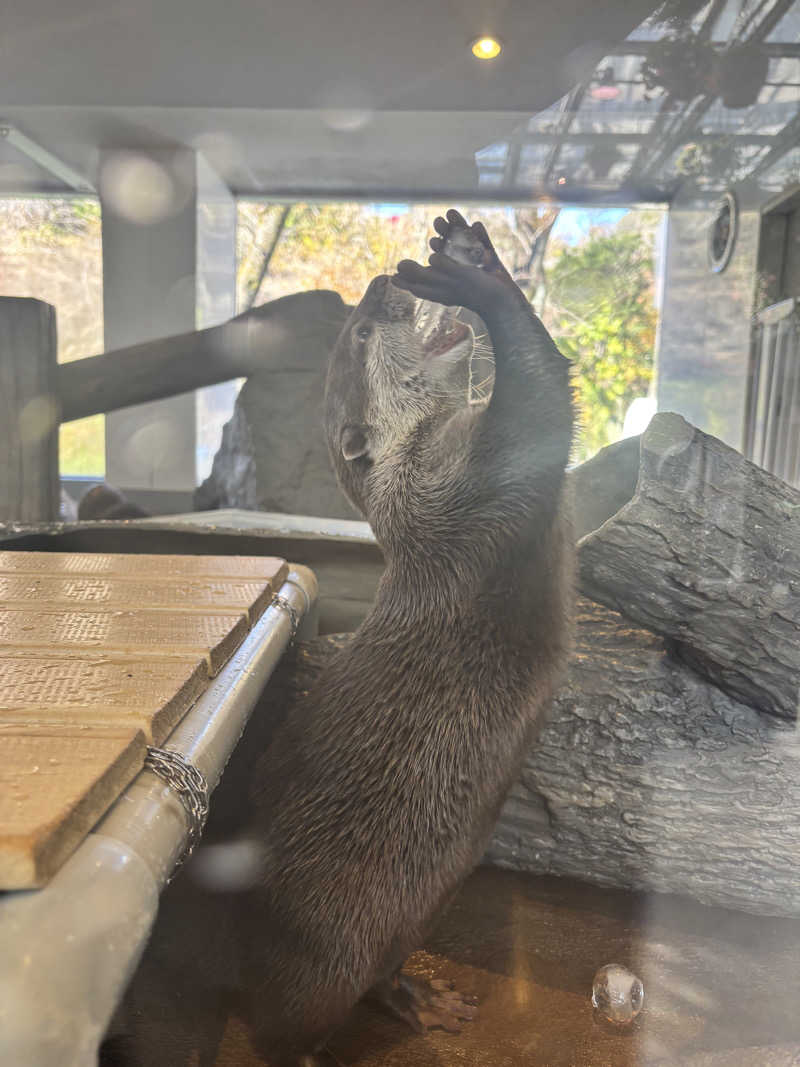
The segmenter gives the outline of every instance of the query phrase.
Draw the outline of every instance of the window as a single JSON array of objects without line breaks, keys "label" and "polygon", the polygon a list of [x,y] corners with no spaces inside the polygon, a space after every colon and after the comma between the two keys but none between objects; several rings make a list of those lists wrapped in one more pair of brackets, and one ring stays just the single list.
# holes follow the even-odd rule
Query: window
[{"label": "window", "polygon": [[[55,306],[57,317],[59,363],[102,353],[104,347],[103,334],[101,218],[99,202],[94,199],[0,197],[0,218],[4,235],[0,248],[0,295],[37,298]],[[60,466],[62,475],[103,476],[105,471],[105,417],[99,415],[60,426]]]}]

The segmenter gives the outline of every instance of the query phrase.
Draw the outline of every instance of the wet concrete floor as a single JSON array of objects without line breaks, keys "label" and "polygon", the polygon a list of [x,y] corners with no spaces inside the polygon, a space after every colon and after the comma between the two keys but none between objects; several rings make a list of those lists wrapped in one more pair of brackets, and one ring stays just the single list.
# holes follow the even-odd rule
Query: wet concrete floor
[{"label": "wet concrete floor", "polygon": [[[410,971],[454,981],[462,992],[478,995],[479,1015],[458,1034],[435,1031],[420,1036],[368,1006],[359,1006],[346,1027],[330,1041],[331,1064],[352,1067],[636,1067],[799,1067],[800,1058],[800,921],[764,919],[697,905],[679,898],[601,890],[565,881],[481,868],[470,878],[423,951],[412,957]],[[645,988],[645,1008],[629,1030],[619,1031],[595,1018],[590,999],[593,972],[608,962],[622,962],[642,978]],[[240,1021],[229,1018],[212,1053],[192,1061],[205,1067],[254,1067],[262,1062],[252,1052]]]}]

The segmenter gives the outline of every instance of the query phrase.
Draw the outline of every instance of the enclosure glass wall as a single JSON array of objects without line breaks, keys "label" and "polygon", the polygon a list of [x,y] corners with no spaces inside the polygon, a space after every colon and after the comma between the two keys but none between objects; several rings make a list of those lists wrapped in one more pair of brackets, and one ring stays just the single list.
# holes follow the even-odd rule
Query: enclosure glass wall
[{"label": "enclosure glass wall", "polygon": [[[428,0],[265,3],[261,0],[9,0],[0,22],[0,1066],[270,1067],[800,1067],[800,0]],[[82,510],[58,504],[63,481]]]},{"label": "enclosure glass wall", "polygon": [[[58,311],[58,361],[63,362],[87,357],[103,351],[103,321],[101,213],[97,199],[0,197],[0,296],[32,297],[52,304]],[[101,478],[105,471],[104,415],[97,415],[61,426],[59,445],[61,474]],[[32,427],[31,433],[48,432],[49,426]]]}]

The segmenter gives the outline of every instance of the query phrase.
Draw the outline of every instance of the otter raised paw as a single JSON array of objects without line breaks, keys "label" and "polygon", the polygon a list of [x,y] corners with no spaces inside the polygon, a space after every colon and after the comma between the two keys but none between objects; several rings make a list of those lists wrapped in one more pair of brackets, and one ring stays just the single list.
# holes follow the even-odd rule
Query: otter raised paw
[{"label": "otter raised paw", "polygon": [[496,307],[509,301],[527,305],[526,299],[501,262],[482,223],[477,222],[470,226],[458,211],[451,209],[445,217],[437,217],[433,224],[438,236],[431,238],[429,244],[433,251],[427,268],[411,260],[405,260],[398,264],[397,273],[392,280],[396,287],[408,290],[418,297],[447,305],[465,306],[480,313],[479,308]]},{"label": "otter raised paw", "polygon": [[429,244],[434,252],[441,252],[464,265],[478,267],[514,284],[510,276],[502,264],[493,247],[483,224],[478,222],[470,226],[458,211],[451,209],[445,218],[437,217],[432,225],[440,236],[431,238]]}]

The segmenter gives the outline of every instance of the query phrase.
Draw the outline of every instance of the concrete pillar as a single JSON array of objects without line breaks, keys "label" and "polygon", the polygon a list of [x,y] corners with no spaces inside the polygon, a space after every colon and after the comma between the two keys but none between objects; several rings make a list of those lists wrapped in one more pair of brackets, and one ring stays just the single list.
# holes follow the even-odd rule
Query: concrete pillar
[{"label": "concrete pillar", "polygon": [[[223,322],[235,313],[235,202],[229,191],[198,153],[189,150],[137,152],[105,151],[101,163],[101,199],[103,218],[104,321],[106,350]],[[108,414],[106,425],[106,478],[148,506],[158,508],[157,495],[142,491],[162,491],[166,510],[186,506],[191,492],[209,465],[218,444],[221,426],[231,412],[236,388],[230,383]]]}]

